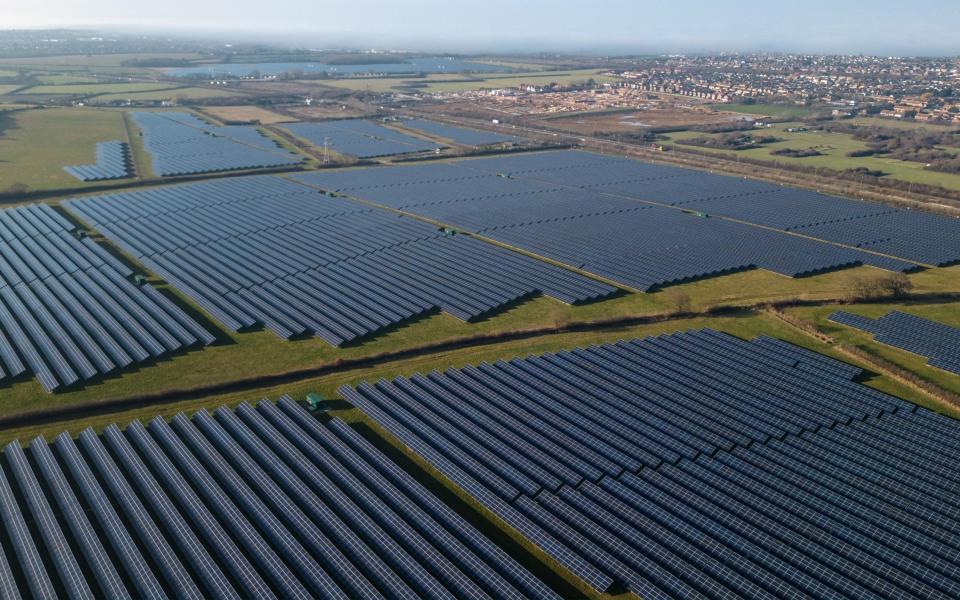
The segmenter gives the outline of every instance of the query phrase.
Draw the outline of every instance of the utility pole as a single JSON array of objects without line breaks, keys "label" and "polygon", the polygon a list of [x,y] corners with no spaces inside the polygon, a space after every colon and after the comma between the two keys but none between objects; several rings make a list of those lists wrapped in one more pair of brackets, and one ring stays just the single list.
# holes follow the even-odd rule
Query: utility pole
[{"label": "utility pole", "polygon": [[324,136],[323,155],[323,164],[325,165],[329,163],[329,136]]}]

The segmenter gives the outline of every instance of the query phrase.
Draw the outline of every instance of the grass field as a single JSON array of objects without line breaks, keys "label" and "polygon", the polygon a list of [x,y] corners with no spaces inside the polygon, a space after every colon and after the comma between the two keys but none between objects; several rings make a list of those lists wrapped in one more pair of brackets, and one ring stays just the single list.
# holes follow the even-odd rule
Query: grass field
[{"label": "grass field", "polygon": [[796,118],[812,114],[818,111],[813,108],[800,106],[788,105],[753,104],[754,105],[738,104],[715,104],[710,106],[717,110],[761,116]]},{"label": "grass field", "polygon": [[[85,388],[54,395],[45,394],[35,380],[27,379],[0,390],[0,414],[49,409],[66,403],[113,399],[134,396],[145,389],[154,392],[172,389],[187,389],[245,378],[286,372],[331,363],[338,358],[350,359],[443,341],[468,338],[475,335],[554,327],[575,322],[587,322],[618,317],[666,314],[674,310],[676,290],[682,290],[689,296],[692,310],[701,310],[718,305],[749,305],[799,297],[812,300],[846,297],[857,279],[880,274],[875,268],[862,267],[800,279],[792,279],[764,271],[755,270],[693,282],[650,294],[625,294],[606,301],[571,307],[548,298],[533,298],[477,323],[464,323],[444,314],[434,314],[402,325],[357,345],[337,350],[317,338],[293,341],[282,340],[265,331],[226,335],[223,344],[187,353],[89,385]],[[960,290],[960,267],[912,275],[917,291]]]},{"label": "grass field", "polygon": [[[950,189],[960,190],[960,175],[927,170],[922,163],[903,161],[876,156],[860,157],[845,156],[849,151],[866,149],[866,145],[847,134],[818,131],[786,132],[788,128],[801,126],[801,123],[779,123],[771,127],[756,130],[761,134],[775,136],[783,141],[752,149],[739,151],[713,148],[693,147],[699,150],[735,157],[739,156],[775,161],[787,164],[796,164],[842,170],[863,167],[873,170],[882,170],[889,177],[910,182],[938,185]],[[771,152],[782,148],[804,149],[814,147],[823,155],[800,158],[784,156],[773,156]],[[685,131],[666,135],[669,140],[675,141],[708,135],[700,132]]]},{"label": "grass field", "polygon": [[241,121],[246,122],[257,121],[265,125],[295,121],[296,119],[288,116],[279,114],[263,108],[255,106],[224,106],[222,107],[204,107],[202,111],[203,112],[225,121]]},{"label": "grass field", "polygon": [[0,95],[4,95],[14,91],[23,86],[16,84],[0,84]]},{"label": "grass field", "polygon": [[46,85],[83,84],[81,83],[96,83],[99,81],[96,77],[64,73],[62,74],[53,74],[37,75],[36,80],[40,83]]},{"label": "grass field", "polygon": [[[158,407],[145,407],[77,420],[46,424],[40,427],[16,428],[0,432],[0,444],[17,437],[24,441],[41,432],[49,434],[65,429],[76,432],[89,426],[102,427],[113,422],[124,422],[157,414],[169,416],[181,411],[188,411],[268,397],[275,398],[284,393],[302,397],[309,392],[316,392],[327,398],[334,398],[339,385],[357,383],[363,380],[382,377],[389,378],[451,366],[456,367],[479,362],[522,356],[597,343],[602,343],[675,331],[708,327],[745,338],[768,334],[849,361],[822,344],[769,315],[745,315],[686,319],[599,331],[546,335],[534,338],[454,350],[386,363],[372,368],[360,368],[289,384],[184,401]],[[871,386],[919,402],[923,399],[910,389],[894,381],[876,376],[868,381]],[[255,355],[243,365],[249,366],[259,360],[275,360],[278,348],[267,350],[271,344],[262,339],[254,343],[246,342],[248,355]],[[174,376],[164,364],[147,370],[166,372],[167,378],[192,375],[193,369],[180,369]],[[48,396],[44,404],[54,406],[67,399],[67,395]],[[3,411],[18,404],[4,395],[0,405]],[[218,376],[218,366],[212,364],[204,371],[209,378]],[[150,379],[154,386],[164,386],[164,379],[158,376]],[[227,362],[221,361],[219,367],[233,369]],[[218,348],[208,348],[205,353],[217,352]],[[153,391],[162,387],[140,387]],[[167,362],[174,364],[189,356]],[[272,334],[246,334],[259,337]],[[90,399],[101,398],[96,393]]]},{"label": "grass field", "polygon": [[[831,322],[827,318],[837,307],[817,307],[815,308],[791,308],[787,312],[814,324],[825,333],[841,341],[867,350],[942,387],[960,395],[960,376],[929,366],[926,358],[874,341],[871,334],[849,327]],[[960,327],[960,302],[929,304],[909,302],[868,304],[842,308],[843,310],[872,318],[878,318],[893,310],[901,311],[956,327]]]},{"label": "grass field", "polygon": [[50,56],[39,57],[5,58],[0,59],[0,65],[22,65],[60,67],[121,67],[125,61],[161,58],[191,60],[201,58],[200,54],[192,53],[144,53],[142,54],[114,54],[80,55]]},{"label": "grass field", "polygon": [[104,103],[118,101],[151,101],[174,100],[179,98],[190,99],[224,98],[235,97],[242,94],[220,88],[194,87],[185,87],[153,91],[103,94],[95,97],[92,101]]},{"label": "grass field", "polygon": [[166,83],[94,83],[88,84],[44,85],[31,87],[24,90],[20,93],[26,94],[49,95],[93,95],[119,93],[127,93],[146,92],[165,89],[170,89],[177,86]]},{"label": "grass field", "polygon": [[20,74],[18,71],[2,69],[0,69],[0,78],[11,78],[16,77]]},{"label": "grass field", "polygon": [[591,78],[599,82],[617,81],[615,77],[603,76],[599,70],[573,70],[571,71],[544,71],[528,74],[498,74],[481,77],[474,81],[451,81],[431,80],[423,87],[417,89],[421,92],[426,93],[456,92],[486,89],[493,89],[518,86],[522,84],[541,85],[556,83],[563,85],[584,82]]},{"label": "grass field", "polygon": [[94,184],[81,182],[63,171],[62,166],[88,164],[95,162],[95,143],[102,141],[128,139],[121,112],[87,108],[51,108],[45,109],[19,111],[11,115],[13,126],[5,130],[0,137],[0,180],[3,188],[16,183],[23,183],[35,190],[44,190],[66,188],[80,188]]},{"label": "grass field", "polygon": [[926,122],[888,118],[874,117],[856,117],[843,121],[856,125],[860,125],[901,129],[915,129],[928,130],[936,132],[942,132],[954,129],[960,129],[960,127],[955,126],[931,124]]}]

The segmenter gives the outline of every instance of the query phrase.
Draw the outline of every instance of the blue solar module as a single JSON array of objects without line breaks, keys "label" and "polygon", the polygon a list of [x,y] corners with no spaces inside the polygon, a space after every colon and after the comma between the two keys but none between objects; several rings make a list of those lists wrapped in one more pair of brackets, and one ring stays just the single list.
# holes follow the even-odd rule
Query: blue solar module
[{"label": "blue solar module", "polygon": [[126,178],[133,176],[133,163],[127,143],[117,141],[100,142],[96,146],[96,163],[89,165],[65,166],[64,170],[81,181],[97,181]]},{"label": "blue solar module", "polygon": [[106,250],[85,236],[79,239],[73,225],[47,205],[37,204],[0,211],[0,380],[31,371],[48,392],[111,373],[129,365],[201,344],[211,344],[215,339],[171,301],[149,285],[137,286],[127,279],[132,271]]},{"label": "blue solar module", "polygon": [[415,137],[387,127],[373,121],[356,119],[294,123],[283,124],[283,127],[295,135],[308,141],[319,148],[328,145],[330,149],[342,154],[362,158],[366,158],[435,150],[441,147],[439,144]]},{"label": "blue solar module", "polygon": [[132,116],[143,137],[144,147],[152,159],[153,172],[160,176],[173,176],[234,170],[269,168],[298,165],[303,158],[290,152],[265,137],[254,128],[246,126],[216,127],[186,112],[133,112]]},{"label": "blue solar module", "polygon": [[956,374],[960,375],[960,328],[954,327],[898,311],[893,311],[877,319],[872,319],[843,311],[837,311],[829,316],[829,320],[867,332],[873,335],[876,341],[928,358],[928,365]]},{"label": "blue solar module", "polygon": [[[581,152],[548,152],[464,160],[445,164],[364,168],[296,175],[298,180],[331,193],[362,199],[445,223],[645,291],[668,284],[756,267],[794,277],[863,264],[894,271],[918,269],[916,262],[940,264],[947,261],[946,254],[933,261],[926,252],[907,248],[924,242],[925,236],[900,236],[904,241],[898,248],[824,236],[849,247],[818,240],[803,227],[821,221],[866,222],[865,216],[897,212],[889,207],[831,197],[759,182]],[[937,238],[949,238],[946,242],[926,245],[952,251],[957,223],[952,219],[902,211],[901,219],[929,220]],[[732,219],[702,218],[712,213]],[[804,235],[786,234],[795,230]]]},{"label": "blue solar module", "polygon": [[212,415],[202,412],[189,419],[179,414],[170,424],[157,417],[147,427],[135,421],[123,431],[113,424],[98,435],[88,428],[76,442],[64,432],[50,446],[39,436],[24,449],[15,441],[2,450],[0,475],[0,581],[2,597],[73,598],[339,598],[487,598],[560,600],[557,594],[341,420],[321,422],[286,396],[276,405],[264,399],[255,407],[244,404],[235,413],[223,408]]},{"label": "blue solar module", "polygon": [[[591,567],[644,598],[951,598],[960,591],[956,575],[960,562],[960,472],[950,458],[959,448],[960,423],[853,382],[860,369],[766,336],[747,342],[708,329],[592,347],[344,388],[340,394],[473,497],[599,591],[607,584],[590,572]],[[535,491],[504,485],[511,468],[541,480]],[[549,482],[542,472],[583,471],[583,460],[594,462],[592,475]],[[610,471],[598,456],[622,467]],[[632,456],[641,460],[639,467],[621,461]],[[572,455],[558,448],[587,448]]]},{"label": "blue solar module", "polygon": [[450,140],[456,143],[471,146],[484,146],[497,144],[516,143],[521,139],[516,136],[457,126],[421,119],[412,119],[399,122],[402,127],[413,129],[434,136]]},{"label": "blue solar module", "polygon": [[335,345],[365,336],[437,308],[467,322],[525,296],[541,293],[570,304],[609,296],[616,289],[563,269],[463,236],[448,236],[426,223],[345,199],[330,197],[282,178],[258,176],[70,200],[65,205],[154,272],[168,281],[230,329],[236,330],[260,323],[284,339],[310,332]]}]

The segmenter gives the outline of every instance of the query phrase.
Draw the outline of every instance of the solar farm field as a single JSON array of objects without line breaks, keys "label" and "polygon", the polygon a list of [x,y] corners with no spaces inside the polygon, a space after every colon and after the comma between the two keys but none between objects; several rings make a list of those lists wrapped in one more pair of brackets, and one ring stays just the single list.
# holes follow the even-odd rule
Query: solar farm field
[{"label": "solar farm field", "polygon": [[127,144],[117,140],[106,142],[99,142],[96,147],[96,163],[89,165],[76,165],[63,167],[65,170],[79,180],[84,181],[97,181],[127,178],[132,176],[135,171],[132,157]]},{"label": "solar farm field", "polygon": [[453,163],[316,172],[297,176],[298,180],[320,188],[360,198],[463,229],[643,291],[663,285],[750,268],[761,268],[792,277],[864,263],[891,271],[910,271],[921,265],[945,266],[960,259],[960,220],[843,199],[747,180],[575,151],[530,154],[459,161]]},{"label": "solar farm field", "polygon": [[282,126],[295,135],[306,140],[318,148],[322,148],[326,145],[337,153],[358,158],[368,158],[429,151],[440,148],[440,144],[419,138],[391,129],[372,121],[356,119],[316,122],[289,123]]},{"label": "solar farm field", "polygon": [[942,453],[957,447],[958,422],[854,383],[860,369],[767,337],[742,341],[707,329],[421,374],[341,389],[342,394],[425,462],[596,591],[625,588],[642,598],[777,597],[786,590],[798,596],[907,598],[955,596],[953,534],[941,535],[953,529],[958,515],[941,509],[955,495],[956,469]]},{"label": "solar farm field", "polygon": [[829,316],[831,321],[872,334],[877,342],[896,347],[914,354],[927,357],[929,365],[960,376],[960,329],[897,311],[891,312],[877,319],[872,319],[844,311],[837,311]]},{"label": "solar farm field", "polygon": [[296,166],[302,162],[302,157],[286,150],[254,128],[247,126],[214,126],[189,113],[176,111],[163,112],[135,112],[130,115],[142,134],[144,150],[151,156],[153,174],[160,176],[173,176],[215,172]]},{"label": "solar farm field", "polygon": [[[67,589],[72,597],[331,598],[479,597],[556,599],[560,597],[341,420],[322,424],[287,397],[276,405],[265,402],[186,417],[131,424],[123,431],[114,425],[99,435],[88,429],[75,440],[65,434],[49,442],[37,437],[25,451],[18,443],[7,446],[2,455],[8,471],[0,471],[0,512],[12,532],[8,541],[14,552],[2,560],[3,589],[7,596],[53,597],[58,589]],[[36,537],[25,523],[38,522]],[[18,505],[14,490],[26,501]],[[40,556],[52,556],[48,566]]]},{"label": "solar farm field", "polygon": [[405,128],[414,130],[432,136],[450,140],[455,143],[470,146],[480,146],[518,142],[520,138],[514,136],[449,125],[421,119],[414,119],[400,122],[399,125]]},{"label": "solar farm field", "polygon": [[129,281],[132,271],[103,248],[88,238],[75,235],[75,227],[47,205],[30,205],[0,212],[0,371],[0,381],[32,373],[47,392],[111,374],[126,367],[151,360],[197,345],[213,343],[213,337],[168,299],[149,285],[138,287]]},{"label": "solar farm field", "polygon": [[22,184],[33,190],[69,189],[89,185],[79,181],[64,170],[65,166],[96,163],[96,143],[116,140],[127,141],[127,133],[121,111],[93,109],[50,108],[39,110],[23,110],[11,112],[6,118],[11,120],[0,138],[0,191],[14,184]]},{"label": "solar farm field", "polygon": [[611,296],[617,289],[573,273],[469,238],[445,235],[432,226],[351,201],[321,196],[315,191],[276,176],[228,180],[66,201],[65,206],[124,250],[130,256],[173,284],[232,332],[262,324],[284,339],[311,333],[337,346],[438,308],[467,322],[534,293],[541,293],[570,304]]}]

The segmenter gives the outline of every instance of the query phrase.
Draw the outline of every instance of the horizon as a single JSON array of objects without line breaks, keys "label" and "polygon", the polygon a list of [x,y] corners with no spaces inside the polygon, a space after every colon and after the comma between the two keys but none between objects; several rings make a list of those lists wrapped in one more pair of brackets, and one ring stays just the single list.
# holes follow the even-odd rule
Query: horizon
[{"label": "horizon", "polygon": [[[536,0],[518,8],[505,0],[495,0],[480,6],[465,6],[437,0],[419,0],[385,7],[375,0],[357,0],[348,6],[294,1],[277,14],[262,15],[262,5],[248,0],[227,3],[223,0],[171,0],[152,13],[139,3],[113,0],[93,0],[80,6],[66,0],[50,0],[41,6],[19,3],[6,11],[4,29],[92,28],[104,31],[180,36],[184,35],[306,47],[391,48],[422,52],[554,52],[588,54],[644,54],[748,52],[890,56],[960,56],[960,42],[953,33],[960,27],[960,7],[945,7],[935,0],[920,0],[909,5],[888,0],[880,0],[867,9],[817,0],[806,3],[803,9],[749,2],[732,9],[699,0],[683,0],[664,6],[647,2],[608,1],[585,6]],[[606,15],[617,15],[613,22]]]}]

